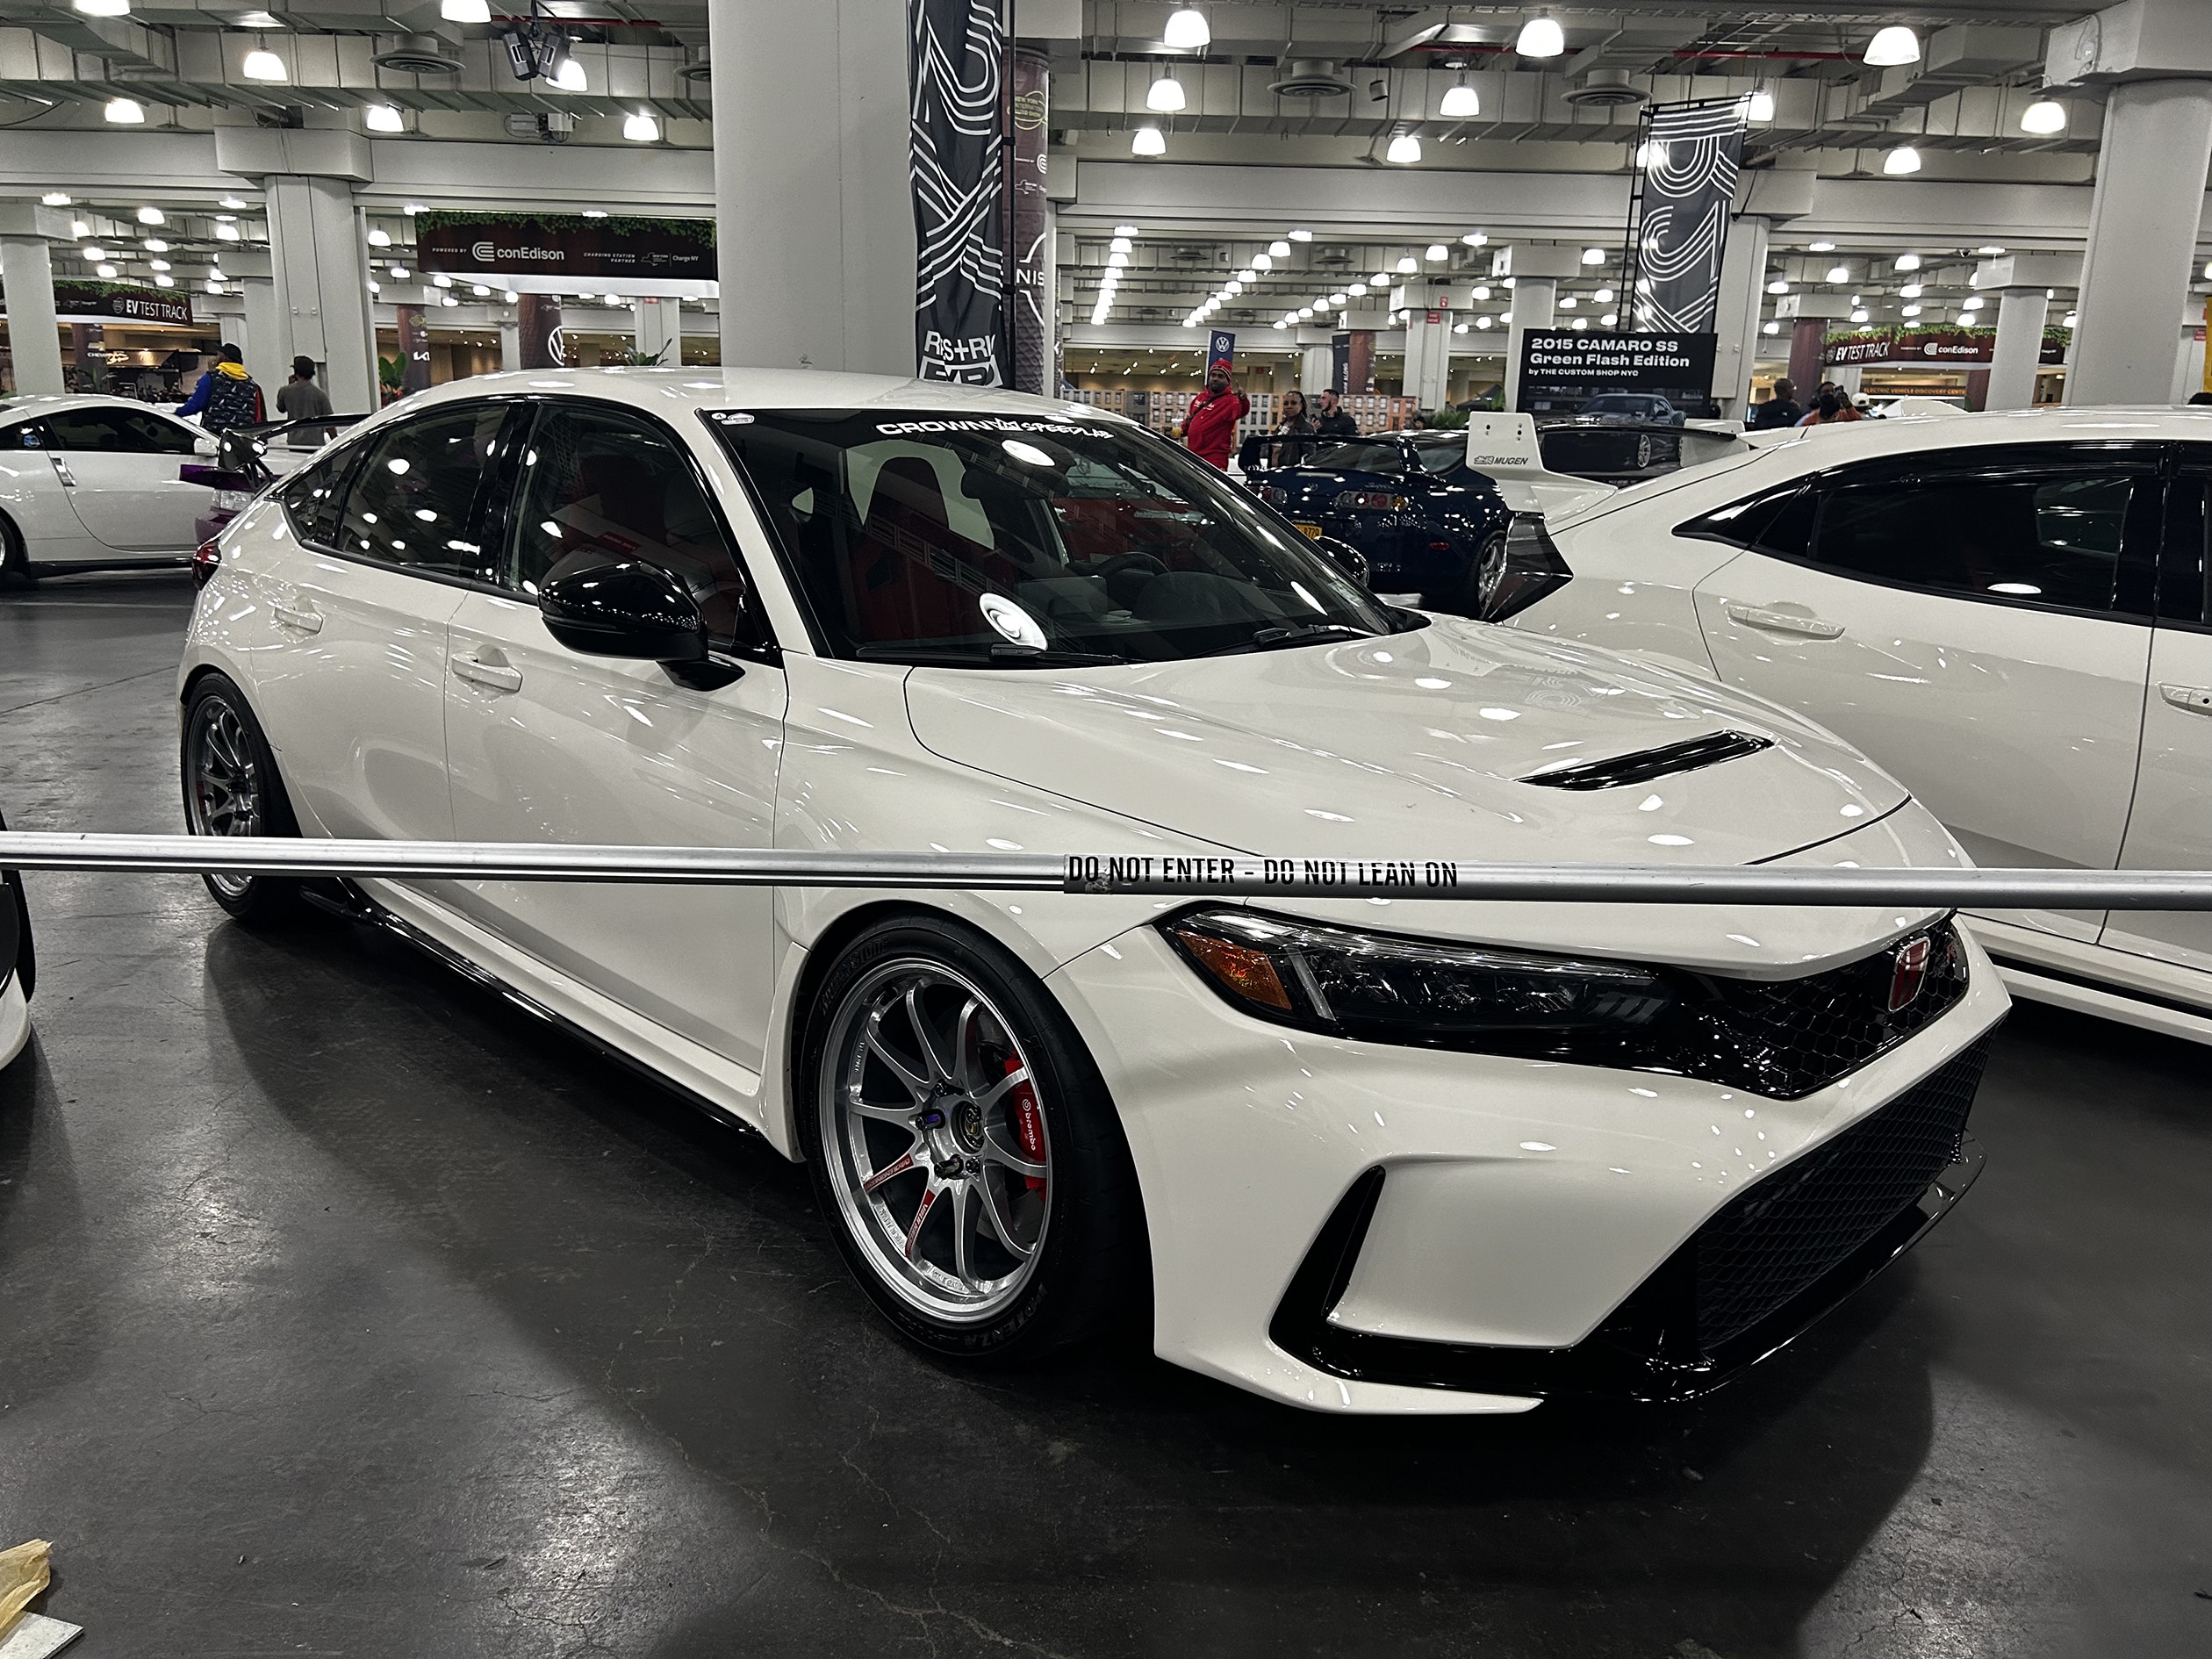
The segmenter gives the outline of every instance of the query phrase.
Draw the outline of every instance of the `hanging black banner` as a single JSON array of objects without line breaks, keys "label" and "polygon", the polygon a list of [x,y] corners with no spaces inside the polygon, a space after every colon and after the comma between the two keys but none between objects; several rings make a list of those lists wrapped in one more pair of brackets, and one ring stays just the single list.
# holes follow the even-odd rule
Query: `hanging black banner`
[{"label": "hanging black banner", "polygon": [[1002,384],[1002,341],[1005,328],[1006,276],[1002,235],[1005,36],[999,0],[908,0],[911,182],[918,254],[916,331],[919,377],[985,385]]},{"label": "hanging black banner", "polygon": [[1695,334],[1712,329],[1717,311],[1722,256],[1732,210],[1748,117],[1746,99],[1731,98],[1648,106],[1642,118],[1627,232],[1627,279],[1633,327],[1643,331]]},{"label": "hanging black banner", "polygon": [[1018,49],[1013,56],[1012,216],[1015,288],[1012,384],[1018,390],[1045,396],[1056,392],[1058,377],[1052,345],[1056,334],[1055,319],[1047,313],[1052,218],[1047,191],[1046,161],[1050,61],[1043,53]]}]

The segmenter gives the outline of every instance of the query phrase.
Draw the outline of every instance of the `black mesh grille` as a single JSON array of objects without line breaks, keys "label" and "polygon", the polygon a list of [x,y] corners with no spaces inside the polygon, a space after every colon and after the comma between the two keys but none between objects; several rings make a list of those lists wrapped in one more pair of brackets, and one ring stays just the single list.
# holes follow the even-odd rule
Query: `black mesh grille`
[{"label": "black mesh grille", "polygon": [[[1847,1074],[1927,1026],[1957,1003],[1967,988],[1965,950],[1948,922],[1869,958],[1828,973],[1779,982],[1704,977],[1698,982],[1702,995],[1690,1000],[1671,1043],[1678,1064],[1660,1067],[1780,1098],[1798,1098]],[[1900,956],[1924,937],[1929,944],[1923,974],[1915,987],[1900,972]]]},{"label": "black mesh grille", "polygon": [[1717,1213],[1695,1236],[1698,1344],[1708,1352],[1778,1311],[1868,1243],[1925,1191],[1933,1179],[1957,1158],[1968,1114],[1987,1058],[1986,1038],[1957,1056],[1896,1100],[1820,1147],[1755,1185]]}]

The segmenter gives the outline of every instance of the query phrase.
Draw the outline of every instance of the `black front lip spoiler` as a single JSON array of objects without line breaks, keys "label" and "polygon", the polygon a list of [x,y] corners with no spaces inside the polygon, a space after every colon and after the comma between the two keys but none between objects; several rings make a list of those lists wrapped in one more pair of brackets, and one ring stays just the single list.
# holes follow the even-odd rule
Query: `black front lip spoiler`
[{"label": "black front lip spoiler", "polygon": [[[1321,1230],[1270,1321],[1269,1338],[1286,1353],[1332,1375],[1373,1382],[1524,1397],[1678,1404],[1708,1395],[1788,1345],[1906,1253],[1949,1212],[1980,1174],[1986,1159],[1976,1139],[1966,1135],[1957,1159],[1867,1243],[1759,1323],[1703,1354],[1684,1347],[1661,1310],[1680,1304],[1695,1281],[1695,1239],[1668,1259],[1598,1332],[1573,1347],[1546,1349],[1437,1342],[1361,1332],[1332,1322],[1330,1315],[1344,1293],[1382,1192],[1385,1171],[1374,1167],[1356,1179]],[[1639,1339],[1624,1342],[1623,1315]],[[1639,1318],[1639,1304],[1655,1311]]]}]

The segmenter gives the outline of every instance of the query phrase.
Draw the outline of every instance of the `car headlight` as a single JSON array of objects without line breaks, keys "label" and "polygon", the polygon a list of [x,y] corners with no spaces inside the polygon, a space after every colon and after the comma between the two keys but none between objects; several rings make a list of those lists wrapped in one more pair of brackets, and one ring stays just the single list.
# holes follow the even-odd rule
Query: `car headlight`
[{"label": "car headlight", "polygon": [[1659,973],[1632,964],[1549,956],[1480,945],[1459,945],[1361,931],[1237,910],[1208,908],[1165,918],[1159,925],[1175,948],[1227,1002],[1256,1017],[1330,1034],[1411,1045],[1629,1064],[1677,1003],[1677,993]]}]

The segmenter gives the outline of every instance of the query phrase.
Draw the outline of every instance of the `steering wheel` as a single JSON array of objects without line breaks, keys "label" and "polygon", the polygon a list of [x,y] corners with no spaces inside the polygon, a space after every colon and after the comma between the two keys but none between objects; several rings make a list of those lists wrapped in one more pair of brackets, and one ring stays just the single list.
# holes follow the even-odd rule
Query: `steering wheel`
[{"label": "steering wheel", "polygon": [[1100,580],[1115,600],[1124,607],[1132,601],[1142,583],[1132,583],[1124,579],[1135,573],[1146,578],[1167,574],[1167,568],[1164,562],[1150,554],[1137,551],[1110,557],[1093,568],[1089,573]]}]

